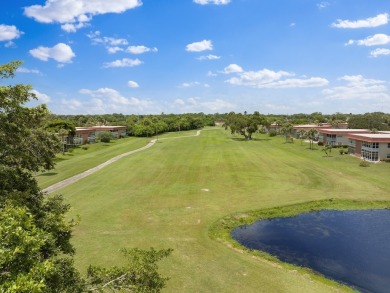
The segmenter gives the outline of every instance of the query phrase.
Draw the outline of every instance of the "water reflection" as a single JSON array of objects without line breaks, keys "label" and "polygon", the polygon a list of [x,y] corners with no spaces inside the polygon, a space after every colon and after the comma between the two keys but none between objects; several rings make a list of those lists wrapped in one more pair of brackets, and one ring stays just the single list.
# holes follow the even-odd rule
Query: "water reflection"
[{"label": "water reflection", "polygon": [[367,210],[365,211],[323,211],[312,213],[302,214],[298,216],[289,218],[279,218],[259,221],[253,224],[235,229],[231,236],[247,248],[265,251],[279,258],[280,260],[301,266],[309,267],[331,278],[345,283],[363,292],[390,293],[390,210]]}]

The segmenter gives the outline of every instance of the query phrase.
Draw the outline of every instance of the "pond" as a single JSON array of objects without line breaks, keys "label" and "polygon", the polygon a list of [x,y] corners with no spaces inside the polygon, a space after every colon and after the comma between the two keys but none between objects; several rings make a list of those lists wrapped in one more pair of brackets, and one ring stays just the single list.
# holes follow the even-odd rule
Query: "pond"
[{"label": "pond", "polygon": [[348,285],[362,292],[373,292],[377,293],[390,292],[390,210],[382,210],[335,211],[324,210],[319,212],[307,213],[288,218],[277,218],[257,221],[253,224],[236,228],[232,233],[232,237],[247,248],[264,251],[276,257],[282,261],[310,268],[322,274],[327,277]]}]

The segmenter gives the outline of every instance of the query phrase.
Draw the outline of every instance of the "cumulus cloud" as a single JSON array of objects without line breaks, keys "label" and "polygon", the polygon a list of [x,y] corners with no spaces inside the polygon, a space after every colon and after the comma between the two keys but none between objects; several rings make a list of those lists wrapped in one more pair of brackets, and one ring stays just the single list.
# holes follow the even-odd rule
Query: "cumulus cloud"
[{"label": "cumulus cloud", "polygon": [[323,95],[330,99],[335,100],[374,100],[390,100],[390,96],[385,81],[364,78],[362,75],[347,75],[338,79],[346,83],[346,84],[341,86],[325,89],[322,92]]},{"label": "cumulus cloud", "polygon": [[390,43],[390,36],[385,34],[375,34],[375,35],[367,37],[366,39],[358,40],[350,40],[345,44],[347,45],[351,45],[356,44],[362,46],[371,46],[384,45]]},{"label": "cumulus cloud", "polygon": [[46,0],[45,5],[33,5],[24,8],[24,14],[29,17],[34,19],[39,22],[44,23],[57,23],[62,24],[62,29],[68,32],[73,32],[80,28],[87,26],[94,16],[109,13],[122,13],[130,9],[132,9],[142,5],[141,0],[123,0],[117,1],[95,0]]},{"label": "cumulus cloud", "polygon": [[200,52],[208,50],[213,50],[212,40],[204,40],[202,41],[196,42],[188,44],[186,47],[186,51],[193,52]]},{"label": "cumulus cloud", "polygon": [[89,112],[102,113],[110,113],[117,111],[126,112],[130,112],[135,109],[138,110],[145,110],[153,104],[150,100],[144,100],[132,97],[128,98],[121,95],[117,90],[110,88],[100,88],[96,90],[82,89],[79,92],[79,93],[90,96],[92,100],[82,102],[81,106],[87,108]]},{"label": "cumulus cloud", "polygon": [[221,99],[217,99],[209,101],[203,101],[197,97],[192,98],[184,99],[176,99],[173,104],[172,107],[180,109],[183,112],[191,113],[196,112],[213,112],[211,113],[220,112],[228,112],[236,108],[236,105]]},{"label": "cumulus cloud", "polygon": [[41,93],[40,92],[36,90],[32,90],[31,92],[37,97],[39,103],[44,103],[46,104],[50,102],[51,100],[51,99],[48,95]]},{"label": "cumulus cloud", "polygon": [[133,81],[129,80],[131,81],[127,81],[129,82],[127,83],[129,87],[134,88],[138,88],[139,86],[139,84],[137,82]]},{"label": "cumulus cloud", "polygon": [[228,65],[228,66],[224,68],[223,72],[226,74],[235,73],[239,73],[243,72],[242,66],[241,68],[239,65],[235,64],[232,64]]},{"label": "cumulus cloud", "polygon": [[232,64],[224,69],[224,73],[230,74],[235,73],[238,75],[236,76],[224,81],[233,85],[244,86],[248,86],[256,88],[298,88],[319,87],[327,85],[329,82],[325,79],[320,77],[300,78],[289,78],[296,75],[285,71],[273,71],[268,69],[264,69],[257,71],[245,71],[239,66],[235,64]]},{"label": "cumulus cloud", "polygon": [[339,19],[334,23],[331,24],[332,27],[339,28],[345,28],[350,29],[363,28],[376,27],[387,24],[389,21],[389,15],[386,13],[381,13],[383,14],[378,14],[377,16],[365,19],[353,21],[349,20],[343,20]]},{"label": "cumulus cloud", "polygon": [[11,41],[18,38],[23,34],[24,34],[22,31],[18,30],[16,26],[12,25],[11,26],[2,24],[0,24],[0,41]]},{"label": "cumulus cloud", "polygon": [[134,54],[142,54],[148,52],[156,52],[159,50],[156,48],[149,48],[145,46],[141,45],[139,46],[129,46],[126,50],[126,52]]},{"label": "cumulus cloud", "polygon": [[102,66],[105,68],[120,67],[133,67],[141,65],[143,63],[141,60],[137,59],[134,59],[124,58],[120,60],[119,59],[111,62],[106,63]]},{"label": "cumulus cloud", "polygon": [[34,57],[43,61],[48,61],[49,59],[53,59],[61,63],[71,63],[73,58],[76,56],[72,49],[69,45],[63,43],[59,43],[53,47],[45,47],[41,46],[37,48],[30,50],[29,53]]},{"label": "cumulus cloud", "polygon": [[380,48],[378,48],[370,52],[370,56],[376,58],[383,55],[390,55],[390,49]]},{"label": "cumulus cloud", "polygon": [[232,1],[228,0],[194,0],[193,2],[197,4],[204,5],[210,4],[219,5],[225,5],[230,3]]},{"label": "cumulus cloud", "polygon": [[201,60],[217,60],[221,58],[220,56],[215,56],[217,55],[208,54],[210,55],[202,56],[201,56],[196,59]]}]

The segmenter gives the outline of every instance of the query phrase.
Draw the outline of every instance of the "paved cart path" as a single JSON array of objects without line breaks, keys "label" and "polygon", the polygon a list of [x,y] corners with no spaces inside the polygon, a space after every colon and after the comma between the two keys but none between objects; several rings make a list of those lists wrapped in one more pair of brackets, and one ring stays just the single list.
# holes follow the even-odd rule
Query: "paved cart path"
[{"label": "paved cart path", "polygon": [[[145,146],[138,149],[121,154],[112,158],[107,161],[79,174],[73,176],[69,178],[59,182],[44,189],[43,188],[43,192],[51,193],[78,181],[79,180],[88,176],[94,173],[115,162],[122,158],[130,155],[147,149],[153,146],[157,141],[157,139],[153,139]],[[195,136],[199,136],[200,132],[200,130],[198,130],[195,135],[177,137],[173,137],[171,138],[191,137]],[[168,138],[161,138],[164,139],[170,139]]]}]

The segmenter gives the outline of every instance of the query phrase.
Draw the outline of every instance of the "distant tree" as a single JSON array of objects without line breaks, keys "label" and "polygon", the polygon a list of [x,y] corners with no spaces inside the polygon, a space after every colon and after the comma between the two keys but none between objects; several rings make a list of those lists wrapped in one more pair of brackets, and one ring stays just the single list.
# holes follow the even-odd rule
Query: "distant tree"
[{"label": "distant tree", "polygon": [[243,115],[240,113],[237,114],[233,112],[230,112],[225,122],[225,129],[230,128],[232,134],[236,133],[244,136],[246,140],[251,140],[253,133],[257,132],[260,126],[268,126],[269,124],[266,118],[258,112],[254,112],[254,114]]},{"label": "distant tree", "polygon": [[288,140],[291,136],[293,128],[293,125],[291,123],[287,122],[287,123],[282,124],[281,133],[283,133],[285,137],[286,141],[287,143],[288,141]]},{"label": "distant tree", "polygon": [[324,151],[327,157],[330,155],[332,148],[332,146],[330,145],[325,145],[323,149],[321,150]]},{"label": "distant tree", "polygon": [[307,135],[305,130],[302,129],[298,131],[298,134],[301,141],[301,145],[303,144],[303,140],[305,139]]},{"label": "distant tree", "polygon": [[309,138],[310,142],[310,149],[313,149],[314,142],[314,138],[315,139],[318,132],[317,131],[315,128],[310,129],[307,133],[307,137]]}]

